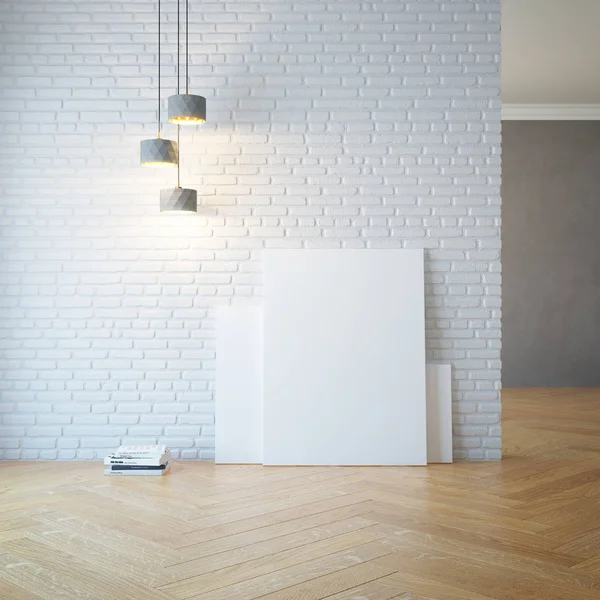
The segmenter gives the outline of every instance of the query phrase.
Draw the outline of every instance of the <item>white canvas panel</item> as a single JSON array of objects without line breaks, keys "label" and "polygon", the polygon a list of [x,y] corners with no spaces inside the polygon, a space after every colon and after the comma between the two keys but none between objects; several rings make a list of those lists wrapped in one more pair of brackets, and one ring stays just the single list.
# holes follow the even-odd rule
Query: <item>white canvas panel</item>
[{"label": "white canvas panel", "polygon": [[451,463],[453,459],[452,438],[452,400],[451,365],[428,364],[426,368],[427,382],[427,459],[428,463]]},{"label": "white canvas panel", "polygon": [[216,394],[216,434],[215,443],[216,447],[215,462],[220,463],[262,463],[263,428],[262,417],[262,385],[263,381],[262,354],[262,307],[237,307],[233,306],[217,308]]},{"label": "white canvas panel", "polygon": [[423,465],[427,463],[426,417],[423,250],[265,250],[264,377],[264,465]]}]

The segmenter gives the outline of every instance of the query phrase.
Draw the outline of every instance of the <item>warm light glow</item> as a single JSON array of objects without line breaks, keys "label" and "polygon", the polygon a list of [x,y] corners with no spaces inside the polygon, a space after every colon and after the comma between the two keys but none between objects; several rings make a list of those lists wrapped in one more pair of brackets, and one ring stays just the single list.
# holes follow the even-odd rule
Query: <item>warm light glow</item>
[{"label": "warm light glow", "polygon": [[168,162],[144,162],[140,165],[146,167],[172,167],[177,166],[176,163]]},{"label": "warm light glow", "polygon": [[201,119],[196,117],[186,117],[182,116],[180,117],[175,117],[169,118],[169,122],[181,125],[197,123],[206,123],[205,119]]}]

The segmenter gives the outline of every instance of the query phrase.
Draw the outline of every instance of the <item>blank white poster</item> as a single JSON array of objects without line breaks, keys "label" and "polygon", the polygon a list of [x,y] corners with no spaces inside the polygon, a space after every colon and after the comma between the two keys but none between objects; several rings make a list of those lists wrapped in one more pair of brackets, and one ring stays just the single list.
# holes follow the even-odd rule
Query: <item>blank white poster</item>
[{"label": "blank white poster", "polygon": [[452,402],[451,365],[428,364],[426,368],[427,402],[427,463],[451,463],[453,459],[452,438]]},{"label": "blank white poster", "polygon": [[262,415],[262,385],[263,381],[262,332],[262,307],[218,307],[217,313],[216,390],[216,447],[215,462],[220,463],[262,463],[263,428]]},{"label": "blank white poster", "polygon": [[265,250],[264,377],[263,411],[264,415],[264,465],[425,465],[427,460],[424,316],[423,250]]}]

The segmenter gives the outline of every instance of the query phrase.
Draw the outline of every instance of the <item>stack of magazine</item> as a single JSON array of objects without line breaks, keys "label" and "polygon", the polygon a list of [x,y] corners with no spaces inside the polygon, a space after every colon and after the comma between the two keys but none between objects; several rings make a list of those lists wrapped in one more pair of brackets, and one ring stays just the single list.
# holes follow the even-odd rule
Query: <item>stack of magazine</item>
[{"label": "stack of magazine", "polygon": [[164,445],[125,445],[119,447],[115,453],[111,454],[104,459],[105,471],[105,475],[128,475],[161,476],[167,473],[171,464],[171,455],[169,449]]}]

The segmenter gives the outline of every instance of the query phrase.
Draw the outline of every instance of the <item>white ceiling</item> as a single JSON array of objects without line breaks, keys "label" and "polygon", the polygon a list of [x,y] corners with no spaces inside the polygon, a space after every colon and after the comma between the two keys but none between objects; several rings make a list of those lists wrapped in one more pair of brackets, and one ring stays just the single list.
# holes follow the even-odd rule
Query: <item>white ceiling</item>
[{"label": "white ceiling", "polygon": [[600,103],[600,0],[502,0],[502,97],[504,103],[569,104],[591,104]]}]

